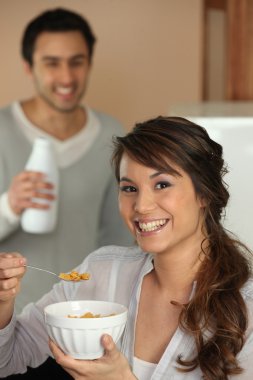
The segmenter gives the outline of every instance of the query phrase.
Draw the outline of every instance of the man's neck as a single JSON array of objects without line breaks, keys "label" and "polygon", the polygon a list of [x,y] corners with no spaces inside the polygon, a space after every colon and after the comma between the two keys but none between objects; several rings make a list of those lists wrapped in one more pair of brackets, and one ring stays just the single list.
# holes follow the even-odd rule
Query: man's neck
[{"label": "man's neck", "polygon": [[84,128],[87,120],[87,116],[86,112],[84,108],[80,106],[76,108],[70,112],[61,112],[53,109],[49,105],[41,103],[37,98],[32,98],[21,103],[21,106],[28,120],[34,125],[38,128],[51,135],[57,139],[62,141],[66,140],[70,138],[76,134],[83,128]]}]

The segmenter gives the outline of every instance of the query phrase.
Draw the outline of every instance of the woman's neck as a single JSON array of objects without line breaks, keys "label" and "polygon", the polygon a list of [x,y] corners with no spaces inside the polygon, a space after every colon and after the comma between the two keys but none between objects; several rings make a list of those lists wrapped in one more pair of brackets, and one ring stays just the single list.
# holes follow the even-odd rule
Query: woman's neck
[{"label": "woman's neck", "polygon": [[185,294],[187,295],[191,290],[194,281],[196,280],[197,274],[204,258],[204,254],[201,249],[201,247],[198,243],[195,247],[189,248],[179,252],[176,251],[163,254],[164,253],[154,254],[154,280],[160,291],[166,293],[167,292],[171,295],[179,296]]}]

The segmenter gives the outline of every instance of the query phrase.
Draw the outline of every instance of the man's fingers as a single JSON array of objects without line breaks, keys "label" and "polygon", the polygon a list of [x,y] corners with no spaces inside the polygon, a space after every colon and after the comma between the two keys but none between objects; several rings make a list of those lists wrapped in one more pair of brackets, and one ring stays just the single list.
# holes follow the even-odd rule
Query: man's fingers
[{"label": "man's fingers", "polygon": [[18,174],[14,179],[21,182],[29,180],[30,181],[37,181],[41,180],[42,181],[45,176],[45,174],[41,172],[31,171],[26,170]]}]

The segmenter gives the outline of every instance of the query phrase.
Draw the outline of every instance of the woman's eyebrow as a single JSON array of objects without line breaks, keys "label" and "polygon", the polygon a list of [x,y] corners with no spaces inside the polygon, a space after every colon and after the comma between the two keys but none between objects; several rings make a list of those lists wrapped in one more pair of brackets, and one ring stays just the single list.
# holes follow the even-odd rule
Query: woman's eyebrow
[{"label": "woman's eyebrow", "polygon": [[165,174],[162,172],[155,172],[154,174],[150,175],[150,179],[152,179],[160,175]]},{"label": "woman's eyebrow", "polygon": [[121,177],[119,181],[121,182],[125,181],[126,182],[134,182],[132,180],[127,177]]},{"label": "woman's eyebrow", "polygon": [[[124,176],[120,178],[120,182],[126,181],[127,182],[132,182],[134,181],[129,178]],[[150,179],[152,179],[164,173],[160,172],[156,172],[149,176]]]}]

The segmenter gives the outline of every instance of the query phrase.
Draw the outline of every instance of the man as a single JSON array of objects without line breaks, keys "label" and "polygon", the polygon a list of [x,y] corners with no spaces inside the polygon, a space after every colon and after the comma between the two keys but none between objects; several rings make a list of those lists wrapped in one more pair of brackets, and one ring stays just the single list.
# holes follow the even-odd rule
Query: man
[{"label": "man", "polygon": [[[35,85],[35,94],[31,99],[15,102],[0,111],[0,250],[6,252],[16,250],[23,252],[28,260],[28,264],[50,270],[57,273],[71,270],[89,253],[99,246],[109,244],[131,244],[131,239],[122,223],[117,210],[116,188],[110,166],[110,148],[112,135],[122,134],[123,130],[117,121],[108,115],[92,110],[87,106],[81,106],[80,102],[85,92],[91,69],[95,38],[89,24],[79,14],[63,9],[48,10],[32,20],[25,30],[22,41],[22,52],[25,69]],[[60,174],[59,207],[57,228],[50,234],[27,234],[20,228],[20,219],[23,211],[29,207],[43,208],[41,204],[33,202],[34,198],[46,197],[44,189],[51,187],[41,173],[25,171],[24,167],[31,150],[34,139],[40,136],[48,137],[53,143],[56,151]],[[51,288],[56,278],[44,273],[29,269],[17,302],[18,311],[29,302],[34,301]]]}]

